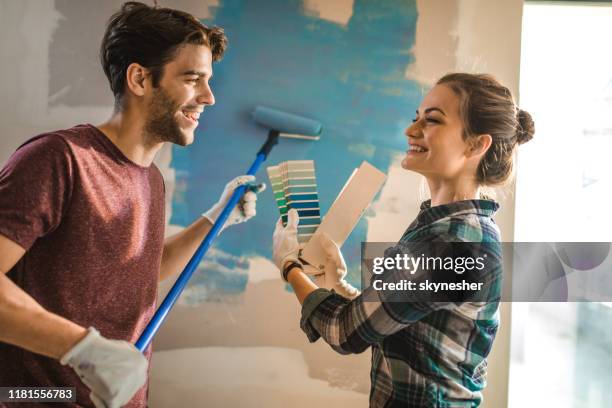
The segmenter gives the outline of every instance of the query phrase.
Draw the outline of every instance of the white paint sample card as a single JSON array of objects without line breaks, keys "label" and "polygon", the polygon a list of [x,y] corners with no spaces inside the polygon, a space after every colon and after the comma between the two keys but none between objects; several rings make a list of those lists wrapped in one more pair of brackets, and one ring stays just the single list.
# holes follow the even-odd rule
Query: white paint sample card
[{"label": "white paint sample card", "polygon": [[356,225],[360,218],[384,183],[386,178],[385,174],[364,160],[356,171],[351,175],[314,234],[304,247],[302,251],[301,257],[312,265],[323,271],[326,257],[319,241],[321,233],[325,233],[340,246],[342,245]]}]

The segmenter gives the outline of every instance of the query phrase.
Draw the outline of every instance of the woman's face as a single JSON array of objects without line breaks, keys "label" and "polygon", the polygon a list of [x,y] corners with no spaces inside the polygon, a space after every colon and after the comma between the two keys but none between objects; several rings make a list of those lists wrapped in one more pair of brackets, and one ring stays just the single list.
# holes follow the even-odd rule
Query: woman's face
[{"label": "woman's face", "polygon": [[460,176],[466,168],[469,146],[463,139],[463,124],[459,114],[459,99],[451,89],[445,85],[439,84],[430,90],[421,103],[411,126],[406,129],[405,133],[408,138],[409,148],[402,162],[402,167],[419,173],[431,179],[445,180],[454,179]]}]

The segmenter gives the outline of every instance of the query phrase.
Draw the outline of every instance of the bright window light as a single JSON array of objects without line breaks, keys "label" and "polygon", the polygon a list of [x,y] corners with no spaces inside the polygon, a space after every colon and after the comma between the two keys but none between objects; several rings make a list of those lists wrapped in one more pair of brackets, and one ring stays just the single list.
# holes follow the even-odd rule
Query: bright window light
[{"label": "bright window light", "polygon": [[[609,43],[612,36],[612,7],[601,5],[585,5],[562,3],[526,3],[524,7],[522,39],[520,91],[520,107],[533,115],[536,129],[534,139],[519,148],[517,175],[515,218],[515,241],[552,242],[612,242],[612,112],[612,51]],[[512,304],[512,326],[509,407],[604,408],[612,406],[612,348],[612,302],[550,303],[534,303]]]},{"label": "bright window light", "polygon": [[519,149],[517,173],[515,241],[545,241],[550,242],[569,241],[612,241],[612,217],[608,214],[612,205],[612,52],[610,46],[612,35],[612,7],[526,4],[524,8],[521,63],[520,106],[532,114],[537,129],[534,139]]}]

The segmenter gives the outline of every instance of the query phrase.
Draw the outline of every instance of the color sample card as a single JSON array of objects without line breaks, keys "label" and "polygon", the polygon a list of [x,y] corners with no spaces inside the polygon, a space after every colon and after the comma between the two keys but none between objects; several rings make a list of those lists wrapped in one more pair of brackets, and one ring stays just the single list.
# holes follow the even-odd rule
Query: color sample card
[{"label": "color sample card", "polygon": [[343,244],[375,196],[382,187],[386,178],[385,174],[365,161],[352,174],[328,211],[322,223],[315,234],[304,247],[302,253],[302,258],[324,272],[326,255],[320,243],[320,235],[325,232],[339,247]]},{"label": "color sample card", "polygon": [[315,232],[321,222],[320,207],[317,189],[314,161],[310,160],[296,160],[283,162],[276,166],[269,166],[267,170],[275,200],[280,212],[284,225],[286,225],[288,210],[293,208],[297,210],[300,217],[300,221],[298,227],[298,240],[301,245],[305,244]]}]

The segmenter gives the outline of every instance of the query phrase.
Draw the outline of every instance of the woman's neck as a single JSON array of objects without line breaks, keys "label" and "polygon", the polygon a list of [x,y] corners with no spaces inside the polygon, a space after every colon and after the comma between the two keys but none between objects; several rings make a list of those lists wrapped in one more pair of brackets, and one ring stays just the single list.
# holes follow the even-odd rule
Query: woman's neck
[{"label": "woman's neck", "polygon": [[446,204],[457,201],[475,199],[479,198],[480,191],[479,187],[474,180],[459,179],[443,180],[427,178],[427,180],[431,194],[431,207]]}]

